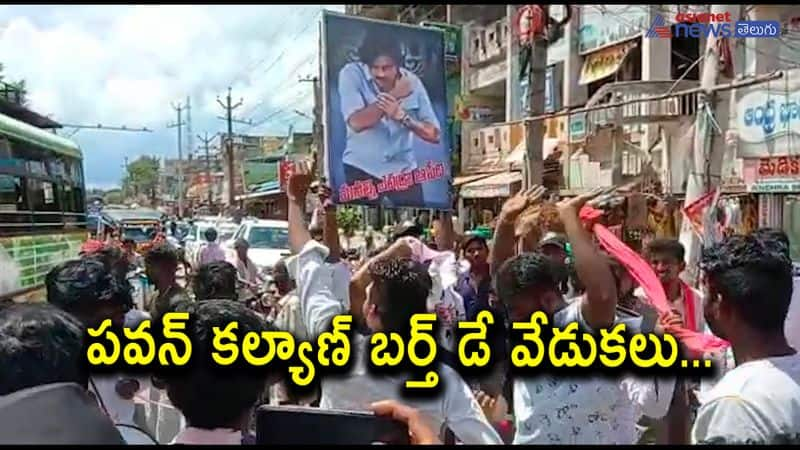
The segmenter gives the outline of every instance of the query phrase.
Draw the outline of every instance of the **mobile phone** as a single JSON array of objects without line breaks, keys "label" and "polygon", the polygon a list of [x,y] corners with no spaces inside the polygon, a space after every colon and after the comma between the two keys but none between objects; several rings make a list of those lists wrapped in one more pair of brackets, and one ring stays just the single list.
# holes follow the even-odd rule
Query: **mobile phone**
[{"label": "mobile phone", "polygon": [[335,445],[410,444],[407,425],[387,417],[377,416],[370,412],[363,412],[321,409],[312,407],[286,406],[273,406],[263,405],[256,410],[256,445]]}]

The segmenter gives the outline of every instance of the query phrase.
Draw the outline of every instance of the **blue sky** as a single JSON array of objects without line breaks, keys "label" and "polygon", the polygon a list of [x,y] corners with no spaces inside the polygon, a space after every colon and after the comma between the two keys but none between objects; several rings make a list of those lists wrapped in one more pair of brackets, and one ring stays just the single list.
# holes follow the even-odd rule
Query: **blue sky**
[{"label": "blue sky", "polygon": [[84,168],[88,187],[108,188],[119,184],[125,157],[133,160],[144,153],[177,157],[176,130],[165,127],[176,120],[176,114],[170,105],[191,96],[193,134],[223,132],[225,124],[216,118],[224,112],[216,102],[217,96],[224,97],[230,84],[233,88],[234,101],[244,97],[244,104],[236,110],[236,115],[257,122],[270,117],[263,125],[253,128],[236,124],[235,131],[253,134],[285,134],[290,124],[300,131],[310,131],[311,121],[295,113],[295,109],[310,115],[313,103],[311,83],[298,83],[298,78],[317,74],[318,25],[321,8],[343,12],[343,5],[188,5],[166,6],[161,5],[21,6],[7,5],[0,8],[0,58],[8,78],[26,78],[32,109],[63,123],[137,127],[148,127],[154,133],[136,133],[82,130],[72,137],[84,150]]}]

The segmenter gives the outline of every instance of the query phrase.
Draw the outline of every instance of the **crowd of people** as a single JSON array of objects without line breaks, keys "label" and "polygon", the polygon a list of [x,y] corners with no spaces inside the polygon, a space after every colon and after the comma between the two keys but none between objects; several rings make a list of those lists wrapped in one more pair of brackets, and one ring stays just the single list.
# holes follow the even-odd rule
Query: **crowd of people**
[{"label": "crowd of people", "polygon": [[[433,243],[426,245],[412,227],[399,232],[358,265],[348,262],[340,245],[334,205],[324,202],[312,227],[307,224],[304,209],[312,178],[306,166],[298,166],[287,183],[289,238],[292,254],[274,266],[268,282],[247,257],[248,243],[238,239],[230,256],[214,245],[205,247],[186,287],[175,276],[183,256],[166,240],[155,243],[141,259],[157,294],[146,308],[137,309],[126,274],[139,257],[131,246],[86,245],[80,257],[54,267],[46,277],[47,299],[43,304],[2,304],[0,319],[0,443],[150,444],[156,442],[135,407],[134,396],[146,388],[163,390],[187,422],[172,442],[179,444],[254,444],[254,407],[264,404],[375,412],[407,423],[413,443],[484,444],[791,443],[800,437],[800,363],[794,331],[799,325],[788,239],[781,230],[763,229],[747,236],[735,235],[703,247],[700,266],[703,277],[697,289],[682,281],[685,251],[677,240],[661,239],[649,243],[643,255],[666,295],[669,310],[659,309],[624,253],[602,249],[583,213],[599,192],[565,199],[555,204],[564,233],[548,233],[536,243],[523,242],[515,230],[523,211],[546,200],[543,187],[522,191],[503,204],[492,241],[476,235],[457,241],[449,215],[444,213]],[[215,329],[236,321],[241,333],[283,329],[299,340],[315,340],[338,315],[351,314],[356,331],[352,339],[354,363],[345,375],[324,377],[315,390],[298,393],[284,377],[245,370],[221,372],[201,364],[183,372],[101,373],[86,364],[84,331],[110,319],[116,329],[135,327],[144,320],[158,321],[168,312],[188,312],[193,319],[188,324],[195,351],[210,351]],[[635,332],[663,334],[678,329],[726,340],[729,346],[706,351],[681,347],[696,358],[713,359],[716,371],[714,377],[686,377],[675,373],[593,376],[512,373],[508,363],[510,322],[526,322],[539,311],[560,329],[574,323],[588,334],[622,323]],[[401,394],[406,375],[371,371],[367,351],[370,334],[380,332],[409,337],[411,317],[423,313],[436,313],[440,359],[436,370],[444,384],[436,396],[412,397]],[[456,362],[458,322],[474,320],[488,310],[501,331],[489,337],[496,363],[481,375],[460,371]],[[269,282],[271,301],[251,301]]]}]

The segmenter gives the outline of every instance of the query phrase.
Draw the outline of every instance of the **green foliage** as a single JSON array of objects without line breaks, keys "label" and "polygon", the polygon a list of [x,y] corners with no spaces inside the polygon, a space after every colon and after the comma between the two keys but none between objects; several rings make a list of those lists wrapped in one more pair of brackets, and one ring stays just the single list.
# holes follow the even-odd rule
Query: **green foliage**
[{"label": "green foliage", "polygon": [[123,188],[126,194],[136,196],[145,195],[153,201],[156,199],[158,185],[160,168],[158,157],[141,156],[136,160],[128,164],[127,171],[123,179]]},{"label": "green foliage", "polygon": [[347,238],[354,236],[356,230],[360,227],[362,219],[360,208],[354,207],[339,207],[337,210],[337,224],[342,230],[344,234]]},{"label": "green foliage", "polygon": [[124,201],[124,197],[121,189],[113,189],[104,193],[103,198],[103,202],[108,205],[109,204],[122,204]]},{"label": "green foliage", "polygon": [[7,97],[7,100],[14,102],[18,101],[20,105],[24,106],[28,106],[27,95],[27,91],[26,84],[25,80],[10,81],[6,81],[3,72],[4,67],[0,62],[0,83],[6,84],[5,88],[16,92],[16,96]]}]

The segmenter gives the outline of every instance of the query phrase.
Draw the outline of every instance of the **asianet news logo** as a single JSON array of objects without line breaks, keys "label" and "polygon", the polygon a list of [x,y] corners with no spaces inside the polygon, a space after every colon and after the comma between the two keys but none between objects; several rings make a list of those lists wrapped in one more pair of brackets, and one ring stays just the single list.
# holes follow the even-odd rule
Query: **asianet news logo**
[{"label": "asianet news logo", "polygon": [[646,38],[669,38],[673,37],[696,38],[713,36],[726,38],[731,37],[741,38],[776,37],[780,36],[781,28],[778,21],[739,21],[731,23],[730,12],[716,14],[704,13],[695,14],[689,13],[678,13],[675,17],[674,27],[667,23],[663,16],[657,15],[645,35]]}]

